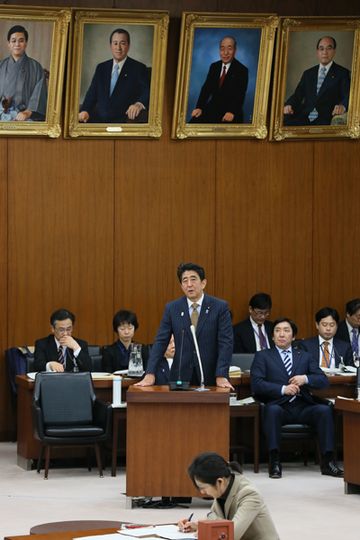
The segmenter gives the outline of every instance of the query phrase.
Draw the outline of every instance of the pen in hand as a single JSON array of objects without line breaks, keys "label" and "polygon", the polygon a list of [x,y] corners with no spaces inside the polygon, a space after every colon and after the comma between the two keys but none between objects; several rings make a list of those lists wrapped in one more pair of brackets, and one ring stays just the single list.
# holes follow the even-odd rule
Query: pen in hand
[{"label": "pen in hand", "polygon": [[190,532],[191,529],[190,524],[191,520],[193,517],[194,513],[192,513],[187,520],[185,519],[181,520],[178,524],[179,528],[182,532]]}]

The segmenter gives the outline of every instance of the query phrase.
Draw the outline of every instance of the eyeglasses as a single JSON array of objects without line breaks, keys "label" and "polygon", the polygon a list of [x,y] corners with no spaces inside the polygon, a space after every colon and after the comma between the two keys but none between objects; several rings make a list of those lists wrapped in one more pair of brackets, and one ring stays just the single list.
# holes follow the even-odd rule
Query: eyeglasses
[{"label": "eyeglasses", "polygon": [[57,333],[62,335],[64,334],[68,334],[72,332],[73,328],[74,327],[70,326],[66,328],[62,327],[54,327],[54,329]]},{"label": "eyeglasses", "polygon": [[255,308],[255,309],[253,308],[252,310],[256,315],[266,317],[270,315],[270,310],[263,310]]},{"label": "eyeglasses", "polygon": [[323,51],[329,51],[334,50],[334,47],[330,45],[328,46],[320,46],[319,45],[318,50]]}]

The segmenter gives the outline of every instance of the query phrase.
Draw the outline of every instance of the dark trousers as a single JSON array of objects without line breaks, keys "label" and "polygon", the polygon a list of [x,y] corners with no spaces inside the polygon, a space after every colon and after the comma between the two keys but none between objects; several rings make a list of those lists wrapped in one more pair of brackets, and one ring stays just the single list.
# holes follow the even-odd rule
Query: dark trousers
[{"label": "dark trousers", "polygon": [[269,451],[280,449],[281,435],[281,426],[290,423],[310,424],[317,432],[321,454],[334,451],[334,427],[332,411],[330,406],[319,404],[310,404],[298,397],[292,402],[287,402],[280,405],[269,403],[265,405],[263,428],[266,436]]}]

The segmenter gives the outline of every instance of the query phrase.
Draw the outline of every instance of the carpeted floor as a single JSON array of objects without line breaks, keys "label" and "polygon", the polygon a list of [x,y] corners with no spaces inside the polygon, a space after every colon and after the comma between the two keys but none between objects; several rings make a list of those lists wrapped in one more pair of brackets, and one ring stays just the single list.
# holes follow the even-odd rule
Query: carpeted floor
[{"label": "carpeted floor", "polygon": [[[47,482],[34,471],[24,471],[16,465],[16,443],[0,443],[0,505],[1,511],[0,536],[28,534],[31,527],[42,523],[65,520],[113,520],[149,523],[166,523],[173,522],[194,512],[194,520],[204,518],[211,502],[193,498],[191,510],[179,508],[169,509],[126,509],[125,486],[125,469],[119,470],[116,478],[111,477],[109,467],[105,472],[104,478],[99,478],[96,467],[90,472],[85,468],[51,468]],[[262,465],[259,474],[253,474],[250,466],[246,466],[244,473],[257,487],[265,499],[282,540],[360,540],[360,531],[358,521],[360,502],[360,495],[345,495],[343,480],[322,476],[317,466],[311,465],[305,468],[301,463],[283,465],[283,478],[279,480],[272,480],[268,478],[266,465]]]}]

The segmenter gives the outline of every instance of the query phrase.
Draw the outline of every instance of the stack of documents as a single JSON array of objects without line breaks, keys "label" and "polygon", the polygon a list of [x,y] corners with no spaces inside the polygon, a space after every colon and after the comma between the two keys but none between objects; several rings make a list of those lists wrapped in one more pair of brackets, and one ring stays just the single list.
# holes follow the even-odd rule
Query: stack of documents
[{"label": "stack of documents", "polygon": [[115,533],[110,534],[82,537],[82,540],[97,540],[101,539],[106,540],[130,540],[130,537],[135,538],[140,538],[145,537],[149,540],[158,540],[159,537],[169,540],[195,540],[194,532],[181,532],[176,525],[169,525],[147,526],[146,527],[133,525],[129,525],[127,529],[126,524],[123,528]]}]

